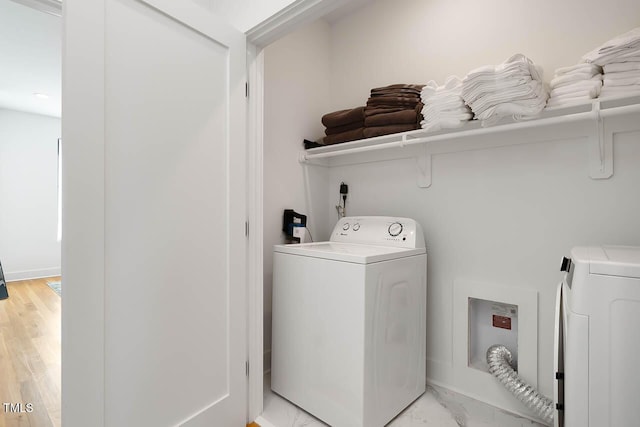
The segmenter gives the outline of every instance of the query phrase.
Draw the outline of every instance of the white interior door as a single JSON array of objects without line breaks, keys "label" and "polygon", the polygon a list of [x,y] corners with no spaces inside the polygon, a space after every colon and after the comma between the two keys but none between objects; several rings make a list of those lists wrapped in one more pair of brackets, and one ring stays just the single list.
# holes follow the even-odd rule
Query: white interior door
[{"label": "white interior door", "polygon": [[65,426],[241,426],[246,422],[246,348],[245,269],[246,249],[245,114],[246,44],[244,35],[213,16],[201,1],[141,0],[64,0],[65,34],[63,116],[64,159],[63,326],[63,422]]}]

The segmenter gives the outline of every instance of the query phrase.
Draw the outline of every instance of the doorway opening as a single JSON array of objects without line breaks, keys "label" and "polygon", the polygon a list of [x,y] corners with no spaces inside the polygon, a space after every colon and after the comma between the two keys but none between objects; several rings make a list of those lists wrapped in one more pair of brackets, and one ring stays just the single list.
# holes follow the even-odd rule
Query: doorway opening
[{"label": "doorway opening", "polygon": [[2,377],[0,388],[0,425],[61,426],[61,248],[61,166],[61,90],[62,34],[61,3],[54,0],[0,0],[0,55],[2,62],[0,73],[0,261],[6,285],[4,298],[0,300],[0,370]]}]

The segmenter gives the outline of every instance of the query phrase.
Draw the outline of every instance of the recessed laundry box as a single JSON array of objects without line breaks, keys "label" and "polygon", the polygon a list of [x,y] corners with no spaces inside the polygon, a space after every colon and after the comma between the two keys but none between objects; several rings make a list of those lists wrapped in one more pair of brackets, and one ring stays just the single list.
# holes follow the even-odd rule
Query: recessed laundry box
[{"label": "recessed laundry box", "polygon": [[425,391],[426,311],[426,251],[421,227],[413,219],[386,217],[347,217],[338,221],[328,242],[274,246],[272,353],[271,388],[277,393],[334,427],[373,427],[385,425]]}]

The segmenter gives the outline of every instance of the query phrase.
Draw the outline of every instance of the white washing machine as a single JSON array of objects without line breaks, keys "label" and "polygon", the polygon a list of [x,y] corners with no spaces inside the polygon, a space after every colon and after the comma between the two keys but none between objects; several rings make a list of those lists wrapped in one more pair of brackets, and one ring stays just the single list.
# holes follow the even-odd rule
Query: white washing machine
[{"label": "white washing machine", "polygon": [[413,219],[386,217],[349,217],[338,220],[329,242],[274,246],[272,349],[271,389],[333,427],[382,427],[425,391],[426,375],[426,251],[421,227]]},{"label": "white washing machine", "polygon": [[640,247],[603,246],[599,247],[576,247],[571,252],[571,259],[564,259],[562,269],[567,272],[558,292],[558,321],[556,352],[558,385],[554,400],[560,405],[555,420],[555,426],[578,427],[623,427],[640,425],[640,281]]}]

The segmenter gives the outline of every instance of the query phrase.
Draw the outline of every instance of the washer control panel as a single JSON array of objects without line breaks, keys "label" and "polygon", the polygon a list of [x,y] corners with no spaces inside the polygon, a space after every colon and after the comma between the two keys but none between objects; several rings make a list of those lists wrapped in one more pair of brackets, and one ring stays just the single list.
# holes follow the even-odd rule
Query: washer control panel
[{"label": "washer control panel", "polygon": [[390,246],[408,248],[425,248],[424,238],[421,227],[415,220],[409,218],[370,216],[365,217],[349,217],[341,218],[335,226],[331,236],[331,241],[351,243],[367,244],[381,246]]}]

